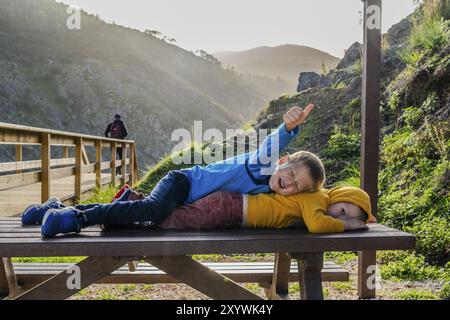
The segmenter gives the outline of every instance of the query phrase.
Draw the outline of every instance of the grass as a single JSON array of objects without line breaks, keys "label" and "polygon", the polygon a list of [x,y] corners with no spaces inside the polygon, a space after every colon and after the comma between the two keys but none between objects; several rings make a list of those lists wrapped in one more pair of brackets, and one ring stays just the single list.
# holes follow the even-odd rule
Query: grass
[{"label": "grass", "polygon": [[403,251],[398,252],[382,252],[378,253],[377,257],[381,267],[381,275],[383,279],[395,281],[415,281],[438,280],[450,280],[450,265],[448,262],[447,266],[441,267],[431,265],[425,262],[425,258],[421,255],[414,253]]},{"label": "grass", "polygon": [[347,86],[344,81],[340,81],[336,83],[334,83],[332,84],[332,88],[335,89],[345,89]]},{"label": "grass", "polygon": [[122,292],[122,293],[127,294],[135,290],[136,290],[137,286],[136,284],[127,284],[123,285],[119,285],[117,289]]},{"label": "grass", "polygon": [[260,295],[262,290],[260,286],[256,283],[245,283],[243,286],[248,290],[254,293],[255,294]]},{"label": "grass", "polygon": [[326,252],[324,256],[325,260],[330,260],[340,265],[353,261],[358,258],[357,254],[353,252]]},{"label": "grass", "polygon": [[33,258],[27,257],[18,257],[12,259],[13,263],[77,263],[83,260],[86,257],[31,257]]},{"label": "grass", "polygon": [[118,298],[118,296],[117,296],[109,291],[110,290],[101,290],[99,291],[98,291],[96,296],[95,299],[96,300],[117,300]]},{"label": "grass", "polygon": [[410,290],[405,290],[401,292],[392,294],[394,295],[392,296],[397,299],[406,300],[435,300],[440,298],[435,294],[430,291],[421,289],[420,290],[416,289],[412,289]]},{"label": "grass", "polygon": [[338,291],[342,292],[346,292],[353,291],[354,289],[354,287],[352,283],[350,282],[333,282],[335,283],[331,283],[331,286]]}]

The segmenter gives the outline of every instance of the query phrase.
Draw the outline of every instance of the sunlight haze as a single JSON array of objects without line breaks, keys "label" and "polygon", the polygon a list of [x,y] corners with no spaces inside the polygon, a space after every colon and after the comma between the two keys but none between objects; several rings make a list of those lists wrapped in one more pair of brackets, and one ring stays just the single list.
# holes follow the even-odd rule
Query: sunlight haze
[{"label": "sunlight haze", "polygon": [[[142,30],[157,30],[168,37],[176,39],[176,45],[189,50],[203,49],[211,53],[219,51],[239,51],[261,46],[275,46],[285,44],[306,45],[342,58],[345,50],[355,41],[362,42],[362,29],[360,22],[363,2],[359,0],[248,0],[230,0],[224,1],[212,0],[126,0],[111,1],[107,0],[64,0],[62,2],[80,7],[89,13],[97,14],[106,21]],[[383,1],[383,32],[412,12],[416,6],[413,0]]]}]

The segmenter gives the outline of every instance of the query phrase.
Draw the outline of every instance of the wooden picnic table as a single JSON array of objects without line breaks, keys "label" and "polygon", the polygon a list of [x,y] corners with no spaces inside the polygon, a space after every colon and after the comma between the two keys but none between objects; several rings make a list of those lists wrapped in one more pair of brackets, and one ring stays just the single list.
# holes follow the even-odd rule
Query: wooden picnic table
[{"label": "wooden picnic table", "polygon": [[[297,260],[302,299],[323,299],[321,272],[323,265],[323,253],[329,251],[365,251],[414,249],[416,240],[413,235],[378,224],[370,225],[369,230],[334,234],[312,234],[303,229],[295,228],[278,230],[274,229],[261,229],[185,230],[181,231],[169,230],[126,230],[105,232],[96,227],[85,228],[80,234],[62,236],[52,239],[42,239],[39,226],[21,226],[19,218],[0,218],[0,257],[42,257],[65,256],[86,256],[87,258],[71,267],[69,272],[63,271],[27,291],[16,294],[14,299],[66,299],[86,287],[109,275],[130,261],[143,260],[171,276],[214,299],[261,299],[260,297],[222,275],[191,258],[191,254],[227,254],[276,253],[273,279],[271,288],[274,298],[286,298],[291,259]],[[14,276],[12,264],[3,263],[3,283],[11,283]],[[78,270],[80,275],[80,287],[67,286],[68,279],[72,277],[74,270]],[[0,288],[2,285],[2,270],[0,270]]]}]

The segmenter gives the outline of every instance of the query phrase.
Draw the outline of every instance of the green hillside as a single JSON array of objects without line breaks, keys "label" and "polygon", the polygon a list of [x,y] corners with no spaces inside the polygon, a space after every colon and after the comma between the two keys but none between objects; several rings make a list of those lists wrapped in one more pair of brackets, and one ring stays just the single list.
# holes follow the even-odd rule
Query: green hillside
[{"label": "green hillside", "polygon": [[102,135],[106,125],[117,111],[121,113],[130,130],[130,138],[137,141],[139,159],[141,166],[156,162],[175,145],[168,142],[172,131],[177,128],[191,128],[194,120],[202,120],[204,128],[211,127],[221,129],[238,127],[255,115],[265,103],[265,96],[254,89],[234,73],[150,34],[104,22],[97,17],[83,12],[81,16],[81,30],[69,30],[66,26],[67,6],[52,0],[1,0],[0,5],[0,103],[1,121],[98,135]]}]

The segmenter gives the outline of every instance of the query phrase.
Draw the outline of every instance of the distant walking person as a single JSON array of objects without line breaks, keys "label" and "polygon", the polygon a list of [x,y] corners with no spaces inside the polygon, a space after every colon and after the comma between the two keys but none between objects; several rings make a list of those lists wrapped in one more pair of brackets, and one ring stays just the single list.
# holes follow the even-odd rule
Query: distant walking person
[{"label": "distant walking person", "polygon": [[[108,125],[105,131],[105,137],[110,138],[117,139],[121,139],[123,140],[128,134],[127,130],[119,114],[115,114],[114,118],[116,119],[111,123],[109,124]],[[122,160],[123,155],[123,151],[121,146],[118,146],[116,150],[117,150],[117,155],[120,161],[121,160]],[[121,166],[120,166],[116,168],[116,175],[118,175],[121,171]]]}]

